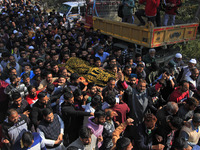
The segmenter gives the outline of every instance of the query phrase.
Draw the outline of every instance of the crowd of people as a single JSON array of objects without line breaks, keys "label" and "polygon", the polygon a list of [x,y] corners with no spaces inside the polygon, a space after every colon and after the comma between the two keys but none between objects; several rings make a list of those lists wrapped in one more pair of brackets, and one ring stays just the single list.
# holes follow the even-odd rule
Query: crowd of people
[{"label": "crowd of people", "polygon": [[[178,13],[178,8],[182,5],[182,1],[180,0],[138,0],[140,6],[141,5],[145,5],[145,8],[143,9],[137,9],[135,13],[135,15],[139,21],[141,23],[137,24],[140,26],[144,26],[145,24],[143,17],[147,18],[147,21],[149,21],[153,23],[155,25],[159,27],[162,25],[165,26],[170,25],[175,25],[175,20],[176,16]],[[133,24],[135,19],[134,18],[133,11],[136,6],[135,2],[137,2],[134,0],[124,0],[122,1],[123,5],[123,8],[122,13],[123,11],[122,21],[125,22],[131,23]],[[160,11],[164,11],[163,24],[161,21],[161,15]]]},{"label": "crowd of people", "polygon": [[[113,37],[102,35],[99,29],[95,31],[92,27],[87,31],[82,23],[80,27],[71,28],[65,15],[61,16],[54,11],[49,14],[44,10],[42,11],[38,4],[30,1],[17,0],[14,4],[1,0],[0,29],[0,123],[1,149],[10,150],[47,150],[45,149],[54,150],[129,150],[199,150],[200,126],[200,109],[199,105],[200,95],[200,84],[199,71],[197,67],[197,61],[194,57],[187,62],[182,61],[182,53],[177,53],[169,62],[165,62],[165,66],[160,66],[156,61],[156,49],[149,49],[147,54],[143,56],[135,52],[134,46],[130,44],[127,49],[123,49],[114,45]],[[76,72],[70,72],[67,68],[63,67],[68,60],[76,57],[83,60],[94,67],[114,75],[114,77],[110,77],[104,87],[100,86],[93,82],[89,82]]]}]

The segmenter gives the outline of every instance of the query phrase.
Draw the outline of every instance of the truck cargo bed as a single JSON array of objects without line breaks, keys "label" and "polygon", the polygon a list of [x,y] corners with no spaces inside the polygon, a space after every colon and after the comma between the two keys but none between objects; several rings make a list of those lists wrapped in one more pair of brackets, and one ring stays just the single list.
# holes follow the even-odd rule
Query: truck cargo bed
[{"label": "truck cargo bed", "polygon": [[199,24],[197,23],[184,24],[172,26],[154,27],[154,25],[150,22],[144,26],[139,26],[132,24],[115,21],[109,20],[102,18],[97,17],[93,17],[93,25],[94,29],[100,29],[102,33],[107,35],[111,35],[116,38],[122,40],[132,43],[133,43],[150,48],[163,46],[178,43],[196,39],[197,27],[198,29]]}]

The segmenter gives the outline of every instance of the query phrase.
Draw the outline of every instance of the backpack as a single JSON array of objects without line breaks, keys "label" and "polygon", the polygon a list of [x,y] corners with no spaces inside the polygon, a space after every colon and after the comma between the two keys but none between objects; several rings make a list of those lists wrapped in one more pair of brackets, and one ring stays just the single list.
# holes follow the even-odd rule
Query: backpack
[{"label": "backpack", "polygon": [[124,18],[123,17],[123,10],[124,4],[123,3],[119,5],[118,10],[118,17]]}]

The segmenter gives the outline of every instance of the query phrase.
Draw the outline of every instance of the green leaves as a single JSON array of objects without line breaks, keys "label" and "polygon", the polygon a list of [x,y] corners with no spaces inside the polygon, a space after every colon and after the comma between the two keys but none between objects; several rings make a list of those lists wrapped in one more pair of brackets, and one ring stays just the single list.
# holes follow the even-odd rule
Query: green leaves
[{"label": "green leaves", "polygon": [[190,59],[191,58],[197,58],[195,59],[200,60],[200,39],[198,36],[197,39],[192,41],[190,41],[185,44],[181,43],[182,44],[177,44],[173,47],[177,47],[177,46],[179,47],[181,52],[184,56],[185,57]]}]

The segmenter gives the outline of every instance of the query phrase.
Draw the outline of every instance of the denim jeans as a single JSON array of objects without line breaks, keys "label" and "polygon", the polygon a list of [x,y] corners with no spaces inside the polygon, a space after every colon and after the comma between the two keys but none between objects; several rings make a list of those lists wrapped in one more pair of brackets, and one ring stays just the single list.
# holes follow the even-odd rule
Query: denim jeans
[{"label": "denim jeans", "polygon": [[169,25],[173,26],[174,24],[175,26],[175,19],[176,15],[165,14],[164,19],[164,21],[163,26],[167,26],[168,25],[168,21],[169,21]]},{"label": "denim jeans", "polygon": [[122,20],[122,22],[126,22],[129,23],[134,24],[134,16],[132,15],[127,15],[129,16],[124,16]]}]

